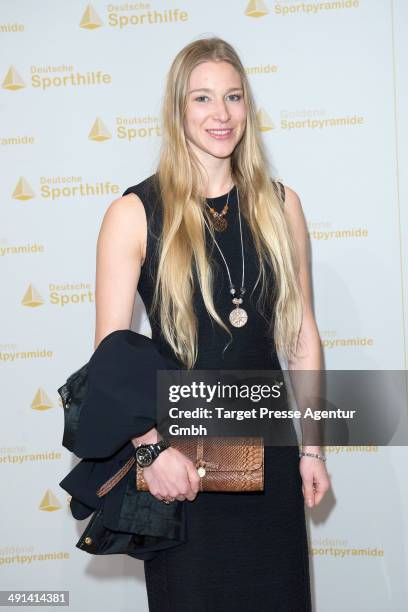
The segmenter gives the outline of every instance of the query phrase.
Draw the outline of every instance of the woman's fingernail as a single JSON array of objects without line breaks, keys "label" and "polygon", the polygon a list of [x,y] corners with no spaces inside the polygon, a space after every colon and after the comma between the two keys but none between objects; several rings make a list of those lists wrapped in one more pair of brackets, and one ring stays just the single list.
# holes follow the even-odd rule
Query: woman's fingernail
[{"label": "woman's fingernail", "polygon": [[311,498],[310,498],[306,501],[308,501],[308,505],[311,506],[313,505],[313,502]]}]

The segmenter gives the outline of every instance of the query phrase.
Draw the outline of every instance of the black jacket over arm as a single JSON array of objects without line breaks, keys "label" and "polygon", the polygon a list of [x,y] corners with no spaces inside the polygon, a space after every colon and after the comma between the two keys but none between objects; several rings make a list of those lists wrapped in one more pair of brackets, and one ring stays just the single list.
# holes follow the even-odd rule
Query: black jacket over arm
[{"label": "black jacket over arm", "polygon": [[[134,452],[131,438],[141,435],[156,425],[157,370],[178,369],[177,364],[159,352],[154,342],[148,337],[127,329],[114,331],[104,338],[95,351],[88,364],[87,392],[81,411],[73,452],[81,460],[59,484],[65,490],[71,495],[71,511],[74,518],[82,520],[98,509],[102,509],[103,525],[106,529],[102,549],[96,554],[125,553],[143,560],[153,558],[155,551],[182,543],[186,538],[184,514],[184,502],[175,501],[170,504],[165,504],[146,491],[136,491],[136,464],[129,472],[108,494],[101,498],[96,495],[97,489],[124,465]],[[120,538],[111,531],[126,534],[126,547],[118,544]]]}]

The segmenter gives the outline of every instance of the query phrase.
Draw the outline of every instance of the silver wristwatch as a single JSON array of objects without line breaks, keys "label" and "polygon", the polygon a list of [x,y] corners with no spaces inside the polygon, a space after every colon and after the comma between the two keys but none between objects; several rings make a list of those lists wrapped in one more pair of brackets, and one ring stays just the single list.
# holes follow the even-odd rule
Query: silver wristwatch
[{"label": "silver wristwatch", "polygon": [[163,439],[155,443],[143,443],[137,446],[135,452],[135,456],[137,464],[142,468],[150,466],[153,462],[159,455],[162,451],[170,447],[170,443]]}]

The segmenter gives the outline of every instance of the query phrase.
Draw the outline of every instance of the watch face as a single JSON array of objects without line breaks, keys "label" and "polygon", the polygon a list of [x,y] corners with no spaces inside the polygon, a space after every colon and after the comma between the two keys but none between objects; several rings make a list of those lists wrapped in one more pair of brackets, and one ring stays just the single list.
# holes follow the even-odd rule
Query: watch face
[{"label": "watch face", "polygon": [[142,467],[146,467],[150,465],[152,462],[153,457],[150,449],[145,447],[144,447],[137,449],[136,455],[138,464]]}]

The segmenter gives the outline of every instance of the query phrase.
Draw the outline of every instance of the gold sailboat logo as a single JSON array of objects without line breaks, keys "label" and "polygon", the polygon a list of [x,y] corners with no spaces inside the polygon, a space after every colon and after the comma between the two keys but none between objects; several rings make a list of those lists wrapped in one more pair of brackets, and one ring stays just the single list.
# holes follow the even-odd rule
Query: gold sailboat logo
[{"label": "gold sailboat logo", "polygon": [[247,6],[245,11],[245,15],[252,17],[262,17],[268,14],[269,11],[263,0],[250,0]]},{"label": "gold sailboat logo", "polygon": [[85,28],[83,29],[93,30],[104,25],[98,14],[90,3],[86,8],[82,16],[80,23],[80,27]]},{"label": "gold sailboat logo", "polygon": [[49,489],[48,489],[44,495],[40,503],[39,508],[41,510],[51,512],[62,508],[61,504],[55,494]]},{"label": "gold sailboat logo", "polygon": [[26,87],[24,80],[22,78],[18,72],[14,67],[15,66],[10,66],[10,67],[4,79],[2,84],[2,88],[13,91],[15,91]]},{"label": "gold sailboat logo", "polygon": [[34,410],[42,411],[51,409],[53,407],[53,403],[47,393],[40,387],[37,391],[31,403],[31,408]]},{"label": "gold sailboat logo", "polygon": [[23,201],[31,199],[35,197],[35,193],[28,182],[24,177],[20,177],[20,178],[13,192],[12,197],[13,199],[17,199]]},{"label": "gold sailboat logo", "polygon": [[260,131],[265,132],[270,130],[275,129],[275,125],[273,124],[272,120],[266,111],[262,108],[260,108],[257,113],[257,117],[258,125]]},{"label": "gold sailboat logo", "polygon": [[45,303],[37,289],[30,283],[28,288],[21,302],[23,306],[31,307],[35,307],[43,305]]},{"label": "gold sailboat logo", "polygon": [[111,134],[106,126],[100,118],[97,118],[94,123],[88,136],[89,139],[99,142],[105,141],[111,139]]}]

